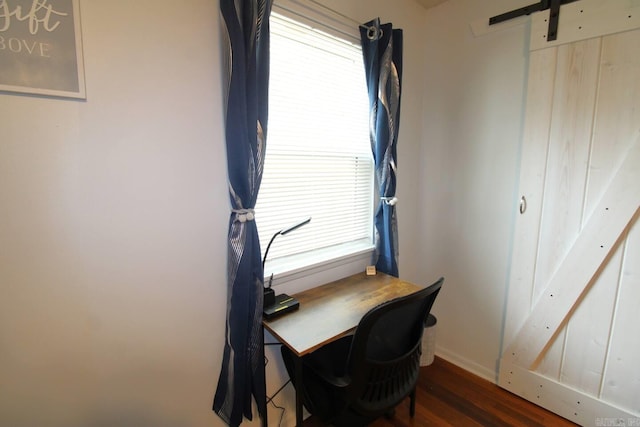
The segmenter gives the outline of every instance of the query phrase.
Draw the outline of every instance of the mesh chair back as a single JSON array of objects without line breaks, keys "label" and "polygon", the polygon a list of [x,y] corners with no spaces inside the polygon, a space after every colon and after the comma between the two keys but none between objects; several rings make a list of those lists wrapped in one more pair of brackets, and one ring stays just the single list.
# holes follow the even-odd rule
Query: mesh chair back
[{"label": "mesh chair back", "polygon": [[442,277],[434,284],[413,294],[390,301],[373,308],[362,318],[355,332],[349,356],[348,367],[352,382],[349,392],[352,409],[363,415],[379,416],[398,404],[414,390],[419,375],[422,336],[424,324],[444,280]]}]

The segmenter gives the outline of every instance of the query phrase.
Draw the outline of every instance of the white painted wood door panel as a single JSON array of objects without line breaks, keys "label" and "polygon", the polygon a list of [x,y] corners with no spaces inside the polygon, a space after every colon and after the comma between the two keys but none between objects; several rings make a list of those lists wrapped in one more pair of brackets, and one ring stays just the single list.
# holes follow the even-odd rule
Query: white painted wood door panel
[{"label": "white painted wood door panel", "polygon": [[[636,222],[624,244],[624,262],[621,268],[620,280],[614,320],[610,337],[609,351],[606,363],[606,370],[601,385],[601,396],[603,400],[614,403],[625,408],[631,408],[636,414],[640,414],[640,335],[638,328],[640,305],[640,226],[636,218]],[[635,333],[631,333],[630,329],[635,329]]]},{"label": "white painted wood door panel", "polygon": [[[562,9],[558,41],[545,45],[536,41],[545,15],[533,16],[526,118],[522,146],[520,190],[528,209],[517,218],[504,336],[505,349],[501,361],[499,385],[582,425],[594,425],[605,418],[618,418],[640,425],[640,226],[638,221],[640,202],[640,29],[632,22],[640,11],[640,0],[582,0],[570,5],[569,13]],[[616,16],[620,23],[604,22],[599,34],[597,19],[584,20],[586,16],[595,17],[606,8],[606,16]],[[563,22],[577,26],[566,32],[568,42],[563,42]],[[576,34],[588,28],[583,40]]]}]

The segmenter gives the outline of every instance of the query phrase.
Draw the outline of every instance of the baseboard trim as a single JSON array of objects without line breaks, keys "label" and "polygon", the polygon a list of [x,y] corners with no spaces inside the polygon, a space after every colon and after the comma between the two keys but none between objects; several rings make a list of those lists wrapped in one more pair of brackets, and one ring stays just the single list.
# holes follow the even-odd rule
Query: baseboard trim
[{"label": "baseboard trim", "polygon": [[462,357],[455,353],[446,349],[436,345],[436,349],[435,354],[439,357],[459,367],[476,375],[493,383],[497,383],[497,379],[498,373],[466,358]]}]

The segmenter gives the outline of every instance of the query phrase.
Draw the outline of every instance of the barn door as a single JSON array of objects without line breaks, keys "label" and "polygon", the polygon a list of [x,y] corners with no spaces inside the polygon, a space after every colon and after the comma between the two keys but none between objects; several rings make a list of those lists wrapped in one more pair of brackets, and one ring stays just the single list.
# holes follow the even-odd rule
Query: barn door
[{"label": "barn door", "polygon": [[640,174],[640,2],[632,0],[582,0],[562,6],[557,42],[546,42],[548,12],[533,15],[526,117],[521,162],[519,213],[516,226],[499,381],[500,386],[581,425],[640,425]]}]

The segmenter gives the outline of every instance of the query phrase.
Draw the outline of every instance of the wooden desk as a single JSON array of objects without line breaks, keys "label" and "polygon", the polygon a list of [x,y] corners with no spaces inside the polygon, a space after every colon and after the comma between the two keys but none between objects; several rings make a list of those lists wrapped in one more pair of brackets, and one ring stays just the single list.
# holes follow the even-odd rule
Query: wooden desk
[{"label": "wooden desk", "polygon": [[[424,287],[378,272],[375,276],[368,276],[363,272],[293,295],[300,302],[300,308],[296,311],[271,320],[263,320],[264,327],[283,344],[293,351],[299,358],[353,331],[364,315],[372,308],[382,303],[420,290]],[[302,400],[299,391],[302,384],[302,364],[296,357],[296,425],[302,426]]]}]

